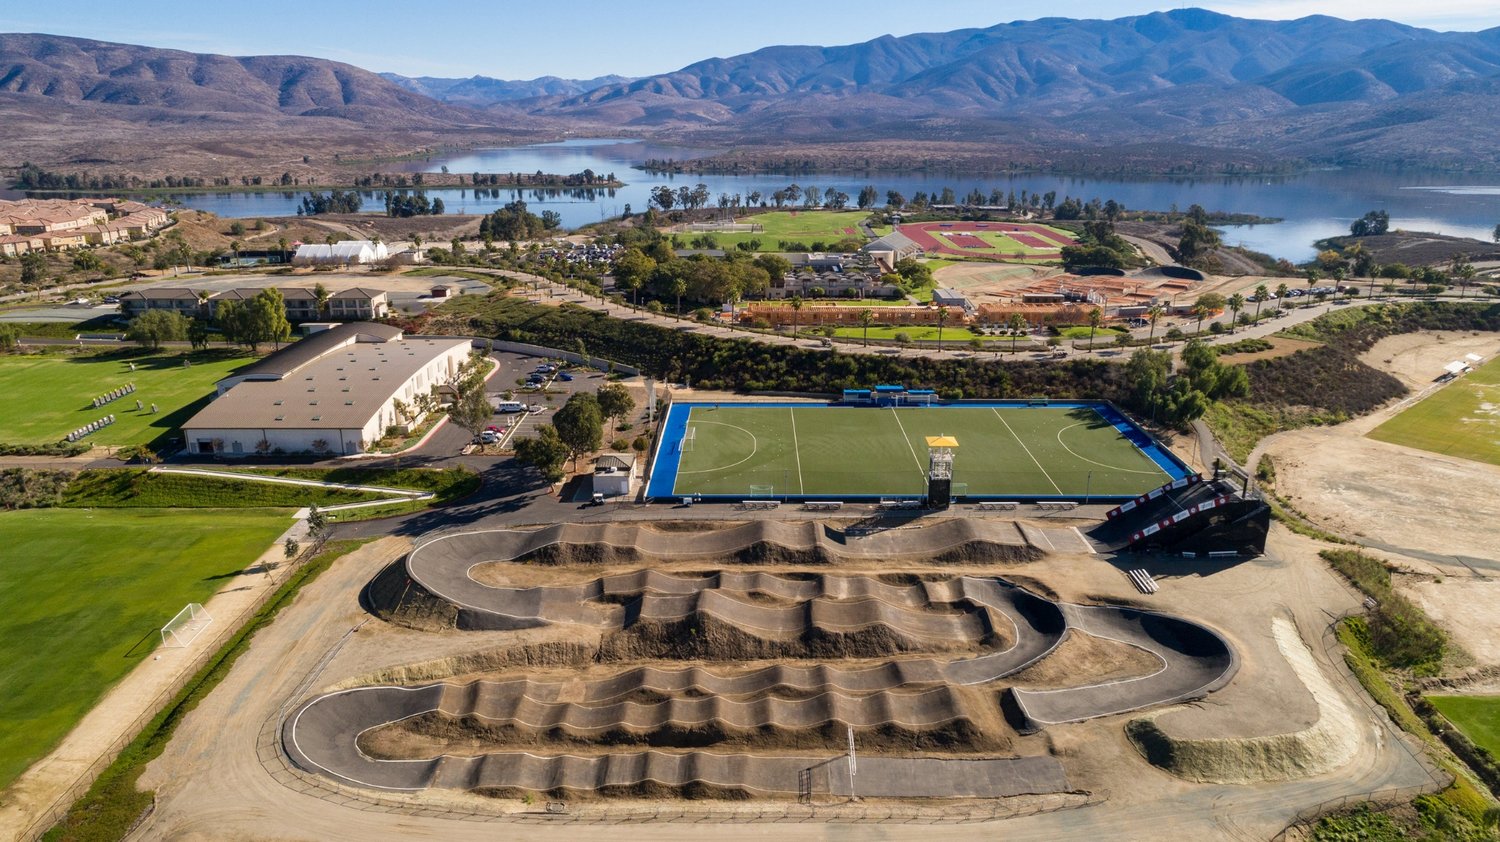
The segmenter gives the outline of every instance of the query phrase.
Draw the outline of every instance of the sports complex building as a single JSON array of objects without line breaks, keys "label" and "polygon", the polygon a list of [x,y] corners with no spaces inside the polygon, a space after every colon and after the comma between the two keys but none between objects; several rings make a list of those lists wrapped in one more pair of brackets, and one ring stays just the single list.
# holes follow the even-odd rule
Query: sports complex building
[{"label": "sports complex building", "polygon": [[1189,467],[1106,402],[1029,400],[939,402],[931,391],[888,385],[869,390],[848,390],[839,402],[706,403],[677,401],[668,408],[648,480],[647,497],[663,500],[687,497],[723,500],[827,500],[926,499],[934,469],[949,477],[951,499],[1094,502],[1127,500],[1191,475]]}]

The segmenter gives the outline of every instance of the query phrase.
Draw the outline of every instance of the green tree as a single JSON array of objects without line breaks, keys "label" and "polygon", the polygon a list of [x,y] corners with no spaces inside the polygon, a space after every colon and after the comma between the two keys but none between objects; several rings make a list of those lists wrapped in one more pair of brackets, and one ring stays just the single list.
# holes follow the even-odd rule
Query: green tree
[{"label": "green tree", "polygon": [[1201,333],[1203,320],[1208,315],[1223,310],[1227,303],[1225,297],[1218,293],[1205,293],[1198,298],[1192,310],[1197,317],[1197,332]]},{"label": "green tree", "polygon": [[0,350],[12,350],[16,348],[19,342],[20,334],[20,330],[13,325],[0,323]]},{"label": "green tree", "polygon": [[1200,261],[1220,246],[1220,238],[1217,232],[1200,221],[1188,217],[1183,223],[1183,231],[1178,244],[1178,256],[1183,264],[1192,264]]},{"label": "green tree", "polygon": [[514,442],[515,457],[521,462],[536,469],[551,483],[559,482],[565,477],[564,466],[570,452],[569,446],[562,441],[555,427],[547,424],[538,428],[536,437],[521,438]]},{"label": "green tree", "polygon": [[594,395],[586,393],[575,393],[554,415],[553,425],[563,443],[567,445],[576,468],[578,457],[599,450],[602,440],[603,416],[599,402]]},{"label": "green tree", "polygon": [[1148,335],[1148,345],[1154,345],[1154,333],[1158,320],[1166,312],[1166,308],[1160,303],[1153,303],[1150,307],[1147,312],[1150,328]]},{"label": "green tree", "polygon": [[948,317],[948,308],[940,305],[937,309],[937,350],[940,354],[942,350],[943,333],[944,327]]},{"label": "green tree", "polygon": [[452,421],[475,436],[479,436],[491,423],[494,410],[489,401],[483,386],[483,379],[478,384],[460,381],[458,400],[448,409],[448,415]]},{"label": "green tree", "polygon": [[1350,225],[1351,235],[1356,237],[1375,236],[1386,234],[1389,229],[1389,214],[1384,210],[1372,210]]},{"label": "green tree", "polygon": [[798,316],[803,306],[803,300],[800,295],[793,295],[790,300],[790,305],[794,313],[793,320],[793,338],[795,339],[798,334]]},{"label": "green tree", "polygon": [[1270,292],[1266,284],[1260,284],[1255,288],[1254,293],[1256,307],[1254,316],[1254,320],[1258,321],[1261,308],[1264,302],[1268,299]]},{"label": "green tree", "polygon": [[248,302],[252,328],[260,341],[279,345],[290,337],[291,329],[286,313],[284,298],[281,292],[275,288],[265,288]]},{"label": "green tree", "polygon": [[868,334],[869,328],[874,324],[874,315],[872,309],[865,308],[860,311],[859,317],[859,321],[863,331],[863,345],[868,348]]},{"label": "green tree", "polygon": [[126,338],[144,347],[155,349],[160,347],[163,342],[172,341],[181,341],[187,338],[189,320],[181,314],[165,310],[149,310],[132,319],[126,331]]},{"label": "green tree", "polygon": [[313,288],[313,294],[316,301],[317,311],[320,317],[327,315],[329,308],[329,302],[331,294],[327,287],[321,282],[317,282]]},{"label": "green tree", "polygon": [[1028,324],[1024,316],[1019,313],[1012,313],[1009,317],[1007,325],[1011,333],[1013,355],[1017,350],[1017,343],[1020,336],[1027,328]]},{"label": "green tree", "polygon": [[657,262],[638,248],[632,247],[626,249],[615,262],[613,272],[617,286],[629,291],[632,297],[632,303],[638,304],[638,294],[657,270]]},{"label": "green tree", "polygon": [[37,285],[43,281],[47,268],[47,258],[45,253],[40,251],[30,251],[20,257],[21,273],[20,282],[24,285]]},{"label": "green tree", "polygon": [[681,320],[681,304],[682,296],[687,292],[687,280],[683,277],[678,275],[672,277],[670,281],[670,287],[675,297],[676,305],[676,313],[675,318]]},{"label": "green tree", "polygon": [[[616,424],[620,423],[635,410],[635,402],[628,390],[623,384],[614,383],[602,386],[598,389],[596,395],[599,407],[603,416]],[[612,431],[610,438],[614,438]]]},{"label": "green tree", "polygon": [[192,319],[189,325],[187,333],[188,340],[196,351],[208,348],[211,336],[208,323],[200,319]]},{"label": "green tree", "polygon": [[1094,307],[1088,313],[1088,322],[1090,327],[1089,342],[1089,349],[1092,350],[1096,331],[1101,324],[1103,319],[1103,313],[1100,308]]},{"label": "green tree", "polygon": [[1236,320],[1245,303],[1245,299],[1243,295],[1239,293],[1235,293],[1228,298],[1226,304],[1232,315],[1230,325],[1232,330]]},{"label": "green tree", "polygon": [[1284,309],[1288,306],[1288,294],[1290,290],[1288,284],[1284,283],[1278,284],[1276,291],[1278,306]]}]

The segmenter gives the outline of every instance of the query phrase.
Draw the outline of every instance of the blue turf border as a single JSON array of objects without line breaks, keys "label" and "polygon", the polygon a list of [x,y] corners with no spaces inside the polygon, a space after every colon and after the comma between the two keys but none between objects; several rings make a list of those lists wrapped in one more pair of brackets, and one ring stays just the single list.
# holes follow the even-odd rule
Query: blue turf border
[{"label": "blue turf border", "polygon": [[[701,407],[760,408],[827,408],[848,406],[840,402],[704,402],[673,402],[664,421],[655,458],[651,466],[646,494],[647,499],[663,501],[676,500],[680,497],[674,491],[681,459],[681,444],[692,408]],[[1035,408],[1092,409],[1140,450],[1174,481],[1193,473],[1182,460],[1127,418],[1117,407],[1107,401],[1049,400],[1043,407],[1026,400],[964,400],[935,403],[924,409],[965,408]],[[878,500],[897,495],[802,495],[776,494],[776,499],[789,500],[836,499],[849,501]],[[999,495],[967,494],[961,499],[978,501],[989,500],[1075,500],[1078,496]],[[748,493],[743,495],[703,494],[694,496],[705,501],[736,501],[748,498]],[[1090,501],[1111,502],[1134,499],[1135,495],[1112,495],[1090,494]],[[886,408],[869,406],[873,410]]]}]

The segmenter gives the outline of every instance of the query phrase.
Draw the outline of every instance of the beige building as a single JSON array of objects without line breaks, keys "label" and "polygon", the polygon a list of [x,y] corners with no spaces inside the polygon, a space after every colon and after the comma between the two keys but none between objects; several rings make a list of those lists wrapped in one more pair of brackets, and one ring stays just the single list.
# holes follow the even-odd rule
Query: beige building
[{"label": "beige building", "polygon": [[219,382],[217,398],[182,426],[188,453],[234,457],[278,453],[352,454],[364,451],[393,427],[402,428],[419,422],[417,398],[456,378],[472,347],[468,339],[405,338],[400,329],[380,324],[353,323],[314,333]]},{"label": "beige building", "polygon": [[103,198],[74,200],[46,199],[0,200],[0,254],[15,255],[42,248],[74,248],[86,245],[108,244],[147,237],[170,223],[171,219],[166,211],[133,201]]}]

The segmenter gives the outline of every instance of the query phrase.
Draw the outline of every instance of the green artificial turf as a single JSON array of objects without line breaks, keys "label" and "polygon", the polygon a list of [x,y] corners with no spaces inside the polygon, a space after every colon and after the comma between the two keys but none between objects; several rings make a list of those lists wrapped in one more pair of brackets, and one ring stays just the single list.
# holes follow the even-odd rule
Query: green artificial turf
[{"label": "green artificial turf", "polygon": [[[149,443],[163,435],[172,434],[212,396],[216,382],[254,358],[218,355],[194,356],[191,367],[183,367],[183,354],[170,353],[148,356],[50,354],[0,357],[0,442],[27,444],[53,443],[62,440],[69,432],[114,413],[116,422],[81,440],[86,444],[129,445]],[[137,391],[98,408],[91,406],[92,398],[134,382]],[[154,415],[149,408],[154,402],[160,410]],[[137,399],[143,404],[140,412],[135,409]]]},{"label": "green artificial turf", "polygon": [[5,552],[0,555],[0,688],[0,788],[4,788],[27,766],[53,748],[112,685],[158,646],[160,628],[189,602],[204,602],[259,556],[291,523],[289,510],[38,509],[0,513],[0,534],[5,535]]},{"label": "green artificial turf", "polygon": [[1428,701],[1475,743],[1500,758],[1500,696],[1429,696]]},{"label": "green artificial turf", "polygon": [[694,438],[682,453],[673,494],[746,495],[768,493],[752,486],[773,486],[772,495],[907,496],[924,494],[928,464],[926,436],[956,436],[953,478],[956,495],[1083,498],[1087,495],[1135,495],[1161,485],[1171,478],[1093,410],[1032,407],[959,407],[887,409],[836,407],[733,407],[692,407],[687,426]]},{"label": "green artificial turf", "polygon": [[1375,428],[1367,435],[1377,440],[1500,466],[1500,359],[1496,359],[1459,378]]}]

